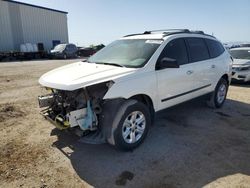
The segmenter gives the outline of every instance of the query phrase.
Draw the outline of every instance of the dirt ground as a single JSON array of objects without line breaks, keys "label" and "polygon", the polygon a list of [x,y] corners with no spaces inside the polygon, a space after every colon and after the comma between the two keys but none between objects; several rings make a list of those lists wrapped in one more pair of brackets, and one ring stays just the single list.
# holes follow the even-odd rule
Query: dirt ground
[{"label": "dirt ground", "polygon": [[250,85],[236,85],[230,86],[228,98],[223,108],[216,110],[208,108],[203,101],[197,100],[185,103],[158,113],[154,125],[151,129],[145,142],[137,149],[131,152],[121,152],[106,144],[98,145],[90,145],[79,142],[79,138],[71,133],[58,131],[40,115],[36,97],[42,92],[37,79],[50,69],[79,60],[54,60],[52,61],[40,61],[0,63],[0,187],[6,188],[11,187],[32,187],[36,188],[55,187],[96,187],[105,188],[118,187],[155,188],[159,187],[172,188],[198,188],[202,187],[209,188],[227,187],[250,188]]}]

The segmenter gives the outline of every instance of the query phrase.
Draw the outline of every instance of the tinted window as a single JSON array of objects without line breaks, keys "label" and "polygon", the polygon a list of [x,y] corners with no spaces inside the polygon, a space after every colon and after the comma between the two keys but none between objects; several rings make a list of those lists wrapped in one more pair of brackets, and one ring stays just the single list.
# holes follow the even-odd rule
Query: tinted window
[{"label": "tinted window", "polygon": [[66,50],[70,50],[70,45],[67,45],[66,48]]},{"label": "tinted window", "polygon": [[71,47],[74,51],[75,50],[77,49],[75,45],[72,44]]},{"label": "tinted window", "polygon": [[210,56],[212,58],[218,57],[220,55],[224,52],[224,48],[223,48],[222,44],[217,41],[208,39],[205,39],[206,42],[209,50]]},{"label": "tinted window", "polygon": [[75,51],[76,49],[75,45],[70,44],[68,45],[67,46],[67,50],[70,51]]},{"label": "tinted window", "polygon": [[187,40],[189,47],[190,60],[191,62],[195,62],[204,60],[209,59],[209,53],[206,45],[203,39],[199,38],[189,38],[185,39]]},{"label": "tinted window", "polygon": [[167,44],[167,45],[163,51],[163,52],[160,57],[161,60],[164,56],[165,57],[177,60],[177,62],[180,66],[181,65],[188,63],[188,57],[186,49],[185,41],[182,39],[175,39],[171,41]]}]

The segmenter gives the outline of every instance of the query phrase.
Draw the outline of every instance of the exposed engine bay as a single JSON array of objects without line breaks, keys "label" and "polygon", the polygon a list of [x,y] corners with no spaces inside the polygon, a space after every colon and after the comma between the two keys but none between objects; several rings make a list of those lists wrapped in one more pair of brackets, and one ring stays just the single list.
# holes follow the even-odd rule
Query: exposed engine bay
[{"label": "exposed engine bay", "polygon": [[102,111],[102,105],[104,101],[103,98],[106,93],[113,83],[113,81],[106,82],[71,91],[60,90],[48,88],[45,88],[50,91],[50,93],[38,97],[39,104],[40,108],[44,108],[41,112],[45,118],[51,121],[57,128],[61,130],[75,127],[79,127],[83,131],[93,131],[98,129],[98,122],[99,116]]}]

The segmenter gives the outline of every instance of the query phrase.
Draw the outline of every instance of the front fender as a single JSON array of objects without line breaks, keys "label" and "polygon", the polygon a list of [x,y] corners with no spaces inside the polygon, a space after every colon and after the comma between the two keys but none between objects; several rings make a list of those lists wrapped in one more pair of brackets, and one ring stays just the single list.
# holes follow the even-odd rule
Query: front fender
[{"label": "front fender", "polygon": [[108,90],[103,99],[105,100],[106,99],[123,98],[127,99],[133,96],[141,94],[145,94],[151,98],[153,103],[154,109],[158,110],[157,102],[158,94],[157,90],[158,91],[156,76],[154,72],[146,72],[148,73],[141,74],[136,76],[136,78],[131,78],[127,80],[118,82],[113,84],[111,88]]}]

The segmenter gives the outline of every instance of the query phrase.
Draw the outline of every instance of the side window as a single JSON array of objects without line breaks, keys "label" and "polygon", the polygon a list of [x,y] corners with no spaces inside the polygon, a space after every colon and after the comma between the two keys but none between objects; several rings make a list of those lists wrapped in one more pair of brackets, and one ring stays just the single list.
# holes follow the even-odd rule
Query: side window
[{"label": "side window", "polygon": [[168,57],[166,58],[176,59],[178,64],[180,65],[187,64],[188,62],[188,57],[185,42],[183,39],[175,39],[171,41],[170,41],[164,49],[160,57],[161,58]]},{"label": "side window", "polygon": [[68,46],[69,48],[67,49],[71,52],[75,51],[75,46],[71,44],[69,44]]},{"label": "side window", "polygon": [[209,39],[205,39],[206,42],[209,50],[210,56],[212,58],[218,57],[218,56],[222,54],[225,50],[221,43],[220,43],[217,41]]},{"label": "side window", "polygon": [[75,45],[71,45],[73,46],[73,51],[77,51],[77,47]]},{"label": "side window", "polygon": [[201,38],[187,38],[186,40],[188,44],[189,48],[190,62],[195,62],[205,60],[210,58],[208,50],[204,40]]}]

